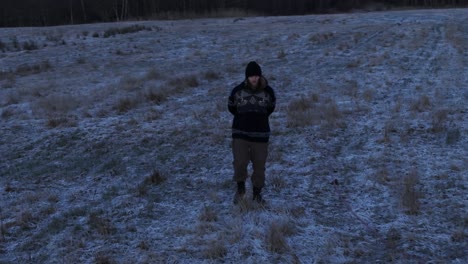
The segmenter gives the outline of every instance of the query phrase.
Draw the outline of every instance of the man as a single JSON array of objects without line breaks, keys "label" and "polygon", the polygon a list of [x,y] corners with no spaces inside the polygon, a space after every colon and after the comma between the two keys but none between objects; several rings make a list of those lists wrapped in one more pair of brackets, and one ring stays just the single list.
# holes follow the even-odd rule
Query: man
[{"label": "man", "polygon": [[263,77],[261,68],[256,62],[252,61],[248,63],[245,72],[245,80],[233,89],[229,97],[228,104],[228,109],[234,116],[232,126],[232,142],[234,173],[234,179],[237,183],[237,191],[234,198],[234,204],[237,204],[244,196],[246,191],[245,184],[248,177],[247,168],[251,160],[253,167],[253,172],[251,178],[253,190],[253,200],[261,204],[265,203],[261,195],[261,191],[265,183],[265,168],[268,152],[268,143],[270,134],[269,117],[273,112],[275,108],[276,99],[274,91],[268,84],[267,80]]}]

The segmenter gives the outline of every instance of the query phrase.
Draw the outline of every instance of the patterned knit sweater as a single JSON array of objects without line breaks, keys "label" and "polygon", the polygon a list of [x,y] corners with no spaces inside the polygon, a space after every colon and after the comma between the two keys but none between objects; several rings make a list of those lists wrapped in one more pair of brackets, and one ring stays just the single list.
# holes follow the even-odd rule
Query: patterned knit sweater
[{"label": "patterned knit sweater", "polygon": [[228,100],[228,109],[234,116],[232,126],[232,137],[254,142],[268,142],[270,134],[269,117],[274,110],[275,109],[276,99],[274,91],[268,84],[267,80],[261,76],[259,86],[257,89],[251,88],[246,80],[234,88],[231,93]]}]

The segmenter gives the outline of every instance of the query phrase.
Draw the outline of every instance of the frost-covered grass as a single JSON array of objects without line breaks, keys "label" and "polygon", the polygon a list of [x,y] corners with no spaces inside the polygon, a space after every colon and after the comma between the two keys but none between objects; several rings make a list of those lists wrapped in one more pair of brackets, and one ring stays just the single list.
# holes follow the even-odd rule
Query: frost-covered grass
[{"label": "frost-covered grass", "polygon": [[[467,220],[467,52],[468,10],[451,9],[335,15],[170,21],[148,21],[39,28],[0,28],[0,176],[1,196],[0,225],[0,263],[208,263],[467,263]],[[251,203],[251,185],[246,200],[235,206],[231,203],[236,186],[233,182],[230,131],[231,116],[227,110],[227,97],[231,89],[243,79],[246,62],[257,59],[278,98],[277,110],[271,117],[272,135],[264,196],[269,205],[264,207]],[[104,32],[118,32],[103,39]]]}]

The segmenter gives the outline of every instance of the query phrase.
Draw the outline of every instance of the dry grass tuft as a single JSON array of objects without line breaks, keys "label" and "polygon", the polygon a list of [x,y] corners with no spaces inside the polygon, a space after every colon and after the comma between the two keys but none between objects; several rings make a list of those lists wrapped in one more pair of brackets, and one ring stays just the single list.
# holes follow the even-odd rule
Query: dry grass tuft
[{"label": "dry grass tuft", "polygon": [[113,109],[117,111],[120,115],[121,114],[125,113],[135,108],[139,103],[139,102],[138,98],[134,97],[127,97],[127,96],[119,99]]},{"label": "dry grass tuft", "polygon": [[47,119],[46,126],[50,128],[65,127],[76,127],[78,126],[78,122],[77,120],[67,116],[57,116],[55,117],[50,117]]},{"label": "dry grass tuft", "polygon": [[210,81],[217,80],[221,78],[221,75],[217,72],[212,70],[208,70],[210,71],[205,72],[204,77],[205,79]]},{"label": "dry grass tuft", "polygon": [[14,114],[14,113],[13,109],[9,108],[5,108],[7,109],[3,109],[1,115],[0,115],[2,119],[7,119],[11,118]]},{"label": "dry grass tuft", "polygon": [[39,45],[34,41],[30,40],[23,43],[23,50],[29,50],[27,51],[35,50],[39,49]]},{"label": "dry grass tuft", "polygon": [[368,89],[364,91],[362,95],[365,101],[370,102],[374,99],[375,93],[375,91],[371,89]]},{"label": "dry grass tuft", "polygon": [[45,60],[40,63],[36,64],[29,65],[31,64],[24,64],[17,67],[15,71],[15,74],[22,76],[24,76],[41,73],[49,70],[52,69],[52,66],[48,60]]},{"label": "dry grass tuft", "polygon": [[385,244],[387,248],[392,249],[396,248],[398,244],[401,240],[402,238],[401,232],[397,229],[393,227],[391,228],[390,228],[386,235],[385,240]]},{"label": "dry grass tuft", "polygon": [[272,175],[274,176],[270,177],[270,184],[273,188],[277,189],[281,189],[287,186],[287,184],[283,177],[282,177],[279,175]]},{"label": "dry grass tuft", "polygon": [[325,33],[319,33],[312,35],[309,37],[309,41],[310,41],[314,44],[321,44],[326,42],[334,37],[334,33],[332,32],[329,32]]},{"label": "dry grass tuft", "polygon": [[447,26],[446,33],[446,37],[457,51],[462,54],[465,52],[466,47],[466,43],[465,43],[463,30],[462,25],[452,23]]},{"label": "dry grass tuft", "polygon": [[147,241],[143,240],[138,244],[138,248],[139,248],[146,251],[150,249],[150,246]]},{"label": "dry grass tuft", "polygon": [[449,111],[446,109],[440,109],[435,111],[434,110],[432,117],[432,126],[431,130],[434,132],[441,132],[446,130],[446,123]]},{"label": "dry grass tuft", "polygon": [[218,217],[216,212],[215,209],[210,206],[205,205],[203,208],[201,213],[199,217],[199,220],[207,222],[213,222],[217,221]]},{"label": "dry grass tuft", "polygon": [[349,80],[345,80],[344,86],[343,86],[345,90],[344,89],[344,94],[353,98],[357,98],[359,93],[359,85],[357,81],[355,80],[351,80],[347,79]]},{"label": "dry grass tuft", "polygon": [[30,211],[22,211],[16,218],[16,224],[20,227],[25,230],[28,229],[30,229],[36,220],[35,218]]},{"label": "dry grass tuft", "polygon": [[35,104],[34,107],[36,111],[43,111],[47,114],[58,115],[66,114],[72,111],[77,109],[80,105],[80,101],[75,97],[71,95],[59,94],[54,94],[39,99]]},{"label": "dry grass tuft", "polygon": [[163,78],[164,76],[164,74],[157,70],[158,69],[153,68],[149,70],[148,70],[145,75],[144,78],[146,80],[158,80]]},{"label": "dry grass tuft", "polygon": [[47,233],[50,234],[56,234],[63,230],[66,226],[66,222],[62,217],[54,216],[50,221],[47,226]]},{"label": "dry grass tuft", "polygon": [[106,253],[101,251],[100,251],[95,254],[94,261],[95,264],[112,264],[119,263],[116,261]]},{"label": "dry grass tuft", "polygon": [[422,96],[413,102],[410,107],[410,110],[414,112],[423,112],[428,110],[431,108],[432,104],[429,97],[426,95],[422,95]]},{"label": "dry grass tuft", "polygon": [[273,252],[279,253],[283,253],[289,251],[290,247],[287,242],[286,237],[292,235],[296,233],[296,227],[292,222],[283,220],[274,220],[270,225],[266,232],[265,241],[267,249]]},{"label": "dry grass tuft", "polygon": [[223,240],[213,240],[208,243],[208,245],[205,250],[204,249],[203,255],[205,258],[213,260],[222,259],[227,255],[228,251],[226,245],[221,241]]},{"label": "dry grass tuft", "polygon": [[282,49],[278,52],[277,57],[278,59],[282,59],[286,58],[287,55],[286,52]]},{"label": "dry grass tuft", "polygon": [[121,90],[128,91],[134,91],[139,90],[145,81],[145,79],[141,77],[127,76],[123,76],[119,81],[119,86],[118,86]]},{"label": "dry grass tuft", "polygon": [[417,186],[419,183],[419,176],[417,170],[412,170],[403,180],[403,192],[401,197],[403,206],[406,208],[406,213],[412,215],[418,215],[420,208],[420,203],[421,193],[417,190]]},{"label": "dry grass tuft", "polygon": [[144,95],[147,100],[157,104],[159,104],[167,100],[168,96],[168,91],[164,90],[160,87],[150,87],[152,88],[148,88],[145,92]]},{"label": "dry grass tuft", "polygon": [[388,169],[385,167],[381,167],[383,168],[378,168],[375,173],[375,174],[372,175],[372,179],[376,182],[380,184],[387,184],[391,179],[390,180],[390,175]]},{"label": "dry grass tuft", "polygon": [[239,213],[246,213],[248,212],[257,210],[258,208],[257,204],[252,202],[250,197],[250,200],[248,196],[248,195],[244,195],[244,196],[239,202],[237,205],[236,209],[237,209]]},{"label": "dry grass tuft", "polygon": [[302,126],[315,125],[319,123],[320,114],[314,111],[317,107],[317,104],[319,100],[319,96],[316,94],[312,94],[292,101],[289,103],[287,111],[288,121],[288,126],[295,127]]},{"label": "dry grass tuft", "polygon": [[171,80],[168,82],[169,88],[171,91],[178,92],[182,92],[189,88],[199,87],[199,82],[197,76],[193,74],[194,75],[188,75],[180,77],[175,78]]},{"label": "dry grass tuft", "polygon": [[451,145],[456,143],[459,141],[461,137],[461,133],[459,128],[452,128],[454,129],[449,129],[447,132],[446,139],[446,143],[447,145]]},{"label": "dry grass tuft", "polygon": [[362,64],[361,59],[357,58],[358,59],[355,59],[351,61],[346,64],[346,68],[350,69],[357,68]]},{"label": "dry grass tuft", "polygon": [[289,209],[289,213],[292,217],[297,218],[298,218],[302,217],[306,215],[306,208],[303,206],[295,206]]},{"label": "dry grass tuft", "polygon": [[112,222],[109,218],[105,218],[101,217],[98,213],[91,213],[89,216],[87,224],[91,227],[90,228],[102,235],[110,235],[115,234],[117,230],[116,229],[112,224]]},{"label": "dry grass tuft", "polygon": [[132,26],[128,26],[119,28],[110,28],[106,30],[103,34],[103,37],[106,38],[114,36],[121,34],[126,34],[135,33],[141,31],[150,31],[153,29],[150,27],[148,27],[140,25],[130,25]]},{"label": "dry grass tuft", "polygon": [[166,177],[164,177],[160,171],[156,170],[154,170],[149,176],[145,178],[144,183],[148,184],[157,185],[158,185],[166,181]]},{"label": "dry grass tuft", "polygon": [[13,88],[16,82],[16,78],[14,73],[10,71],[4,72],[0,71],[0,81],[4,80],[5,81],[0,83],[2,84],[0,88],[6,89],[7,88]]},{"label": "dry grass tuft", "polygon": [[166,177],[163,176],[161,172],[157,170],[153,170],[153,172],[148,176],[144,179],[142,183],[138,185],[138,193],[140,196],[144,196],[148,194],[149,186],[153,185],[157,185],[161,184],[166,181]]},{"label": "dry grass tuft", "polygon": [[145,115],[145,121],[149,122],[160,119],[163,115],[164,114],[160,111],[156,109],[150,109]]},{"label": "dry grass tuft", "polygon": [[451,241],[456,242],[461,242],[466,241],[466,240],[468,237],[468,235],[465,230],[461,229],[454,232],[451,236]]}]

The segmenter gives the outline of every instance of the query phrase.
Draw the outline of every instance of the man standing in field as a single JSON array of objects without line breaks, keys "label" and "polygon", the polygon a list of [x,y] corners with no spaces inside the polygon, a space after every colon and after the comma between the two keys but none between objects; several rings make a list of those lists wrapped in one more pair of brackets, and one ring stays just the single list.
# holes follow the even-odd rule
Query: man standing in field
[{"label": "man standing in field", "polygon": [[263,77],[261,68],[256,62],[252,61],[248,63],[245,72],[245,80],[234,88],[231,93],[228,100],[228,109],[234,116],[232,126],[232,144],[234,172],[234,179],[237,183],[237,191],[234,198],[234,204],[237,204],[244,196],[246,191],[245,184],[248,177],[247,168],[250,161],[252,162],[253,170],[251,178],[253,190],[253,200],[261,204],[265,203],[261,195],[261,191],[265,183],[265,166],[268,154],[268,143],[270,134],[269,117],[273,112],[275,108],[276,99],[274,91],[268,84],[267,80]]}]

